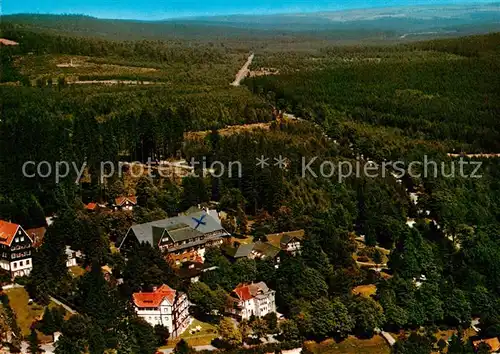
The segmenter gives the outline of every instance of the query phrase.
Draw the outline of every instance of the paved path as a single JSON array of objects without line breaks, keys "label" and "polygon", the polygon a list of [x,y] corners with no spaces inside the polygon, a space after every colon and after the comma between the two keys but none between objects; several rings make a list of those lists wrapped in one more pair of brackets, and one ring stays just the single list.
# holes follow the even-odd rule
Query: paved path
[{"label": "paved path", "polygon": [[254,57],[254,53],[253,54],[252,52],[243,66],[238,72],[235,79],[231,84],[233,86],[240,86],[241,81],[249,74],[249,66],[250,66],[252,62]]},{"label": "paved path", "polygon": [[[55,348],[53,344],[51,343],[49,344],[41,344],[40,346],[43,351],[44,349],[44,354],[53,354],[55,350]],[[28,349],[29,345],[27,342],[22,342],[21,345],[21,353],[28,353]]]},{"label": "paved path", "polygon": [[283,349],[282,354],[300,354],[302,350],[302,348],[296,348],[294,349],[288,350],[284,350]]},{"label": "paved path", "polygon": [[17,288],[23,288],[25,287],[16,283],[12,283],[14,284],[10,284],[3,286],[2,287],[3,290],[7,290]]},{"label": "paved path", "polygon": [[[52,296],[49,296],[50,300],[57,304],[57,305],[61,306],[67,311],[72,314],[77,314],[77,311],[74,310],[67,305],[58,300]],[[6,290],[16,288],[24,288],[24,286],[16,283],[14,283],[12,284],[6,285],[1,288],[4,290]]]},{"label": "paved path", "polygon": [[122,84],[127,85],[152,85],[159,84],[156,82],[147,81],[125,80],[79,80],[75,81],[70,81],[65,84],[71,85],[86,84],[93,84],[114,85]]},{"label": "paved path", "polygon": [[[212,351],[217,350],[217,348],[211,345],[204,345],[202,346],[194,346],[193,348],[197,351],[207,350]],[[174,348],[168,348],[166,349],[159,349],[159,350],[161,353],[170,354],[172,353]]]},{"label": "paved path", "polygon": [[500,157],[500,154],[498,153],[476,153],[468,154],[464,153],[459,154],[455,153],[448,153],[447,155],[450,157],[457,158],[461,157],[468,158],[496,158]]},{"label": "paved path", "polygon": [[383,338],[387,341],[390,346],[393,346],[396,342],[396,341],[393,336],[390,333],[383,331],[380,333]]},{"label": "paved path", "polygon": [[57,304],[57,305],[61,306],[67,311],[73,315],[73,314],[77,314],[77,311],[74,310],[67,305],[63,303],[55,298],[51,296],[49,296],[50,300]]}]

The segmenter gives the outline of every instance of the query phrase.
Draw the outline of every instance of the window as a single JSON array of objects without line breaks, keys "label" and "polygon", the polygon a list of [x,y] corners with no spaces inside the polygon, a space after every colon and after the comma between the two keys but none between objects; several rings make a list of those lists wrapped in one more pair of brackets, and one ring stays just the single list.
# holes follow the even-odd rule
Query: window
[{"label": "window", "polygon": [[15,261],[13,264],[13,269],[16,269],[17,268],[17,264]]},{"label": "window", "polygon": [[17,237],[14,239],[14,243],[15,241],[16,243],[20,241],[19,240]]},{"label": "window", "polygon": [[22,268],[23,264],[23,261],[20,261],[20,265]]},{"label": "window", "polygon": [[20,241],[21,242],[25,241],[24,240],[24,236],[21,236]]},{"label": "window", "polygon": [[28,260],[30,259],[26,260],[26,265],[29,265],[30,264],[30,260]]}]

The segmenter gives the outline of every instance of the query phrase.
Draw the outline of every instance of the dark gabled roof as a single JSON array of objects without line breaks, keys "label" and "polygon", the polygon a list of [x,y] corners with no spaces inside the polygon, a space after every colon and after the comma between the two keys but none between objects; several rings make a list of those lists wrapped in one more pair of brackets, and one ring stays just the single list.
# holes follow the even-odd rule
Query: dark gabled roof
[{"label": "dark gabled roof", "polygon": [[301,230],[292,231],[266,235],[267,238],[269,243],[276,247],[281,247],[282,245],[286,245],[291,241],[294,239],[298,239],[300,240],[304,239],[305,231],[301,229]]},{"label": "dark gabled roof", "polygon": [[[140,243],[145,242],[154,245],[158,244],[163,235],[164,231],[171,232],[166,229],[175,230],[179,229],[182,225],[195,231],[190,231],[192,235],[201,235],[217,231],[221,231],[229,235],[229,233],[210,215],[203,211],[188,215],[182,215],[175,217],[164,219],[142,224],[133,225],[129,230],[121,242],[120,247],[131,232],[134,234]],[[186,232],[178,233],[180,238],[185,237]],[[203,217],[202,223],[197,222]]]},{"label": "dark gabled roof", "polygon": [[[152,227],[151,225],[152,239],[152,244],[158,245],[163,236],[165,232],[165,229],[166,228],[153,225]],[[142,240],[139,241],[142,242]]]},{"label": "dark gabled roof", "polygon": [[235,246],[226,245],[221,247],[221,248],[226,255],[233,258],[240,258],[249,257],[253,249],[254,245],[254,243],[251,243],[247,244],[240,244],[235,247]]},{"label": "dark gabled roof", "polygon": [[252,243],[248,244],[242,244],[238,247],[237,248],[235,253],[234,258],[248,257],[253,249],[254,245],[255,244]]},{"label": "dark gabled roof", "polygon": [[197,230],[183,223],[180,224],[174,225],[165,229],[168,234],[174,242],[178,242],[191,239],[200,237],[204,235],[204,234]]},{"label": "dark gabled roof", "polygon": [[199,262],[189,261],[184,262],[181,267],[177,268],[175,268],[175,272],[179,277],[184,278],[189,278],[193,277],[198,276],[202,273],[205,268],[205,266],[203,263]]},{"label": "dark gabled roof", "polygon": [[303,240],[304,236],[304,230],[297,230],[299,231],[288,232],[284,233],[280,241],[280,244],[285,245],[287,244],[294,239]]},{"label": "dark gabled roof", "polygon": [[281,249],[274,246],[266,242],[260,242],[260,241],[256,243],[255,244],[252,251],[257,252],[267,258],[274,258],[278,255],[281,250]]}]

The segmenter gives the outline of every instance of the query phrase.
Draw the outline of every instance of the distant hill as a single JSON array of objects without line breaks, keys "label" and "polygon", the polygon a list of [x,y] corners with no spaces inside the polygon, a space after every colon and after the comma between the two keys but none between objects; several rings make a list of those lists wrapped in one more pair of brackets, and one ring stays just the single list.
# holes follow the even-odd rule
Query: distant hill
[{"label": "distant hill", "polygon": [[78,15],[47,15],[25,14],[2,16],[2,23],[22,25],[27,27],[87,36],[96,36],[112,39],[164,39],[251,38],[255,37],[262,38],[279,35],[288,36],[302,36],[307,35],[329,39],[371,39],[376,32],[379,39],[398,40],[406,40],[423,39],[491,32],[500,30],[500,2],[490,4],[429,6],[384,8],[300,14],[262,15],[246,15],[203,17],[158,21],[147,21],[100,19]]}]

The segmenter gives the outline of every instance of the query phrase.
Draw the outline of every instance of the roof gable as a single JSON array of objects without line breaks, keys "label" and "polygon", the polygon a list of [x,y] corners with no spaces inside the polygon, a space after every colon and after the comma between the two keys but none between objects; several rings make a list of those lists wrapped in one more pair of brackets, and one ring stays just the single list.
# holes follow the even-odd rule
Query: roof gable
[{"label": "roof gable", "polygon": [[138,307],[157,307],[163,304],[167,301],[167,304],[173,305],[175,299],[176,291],[165,284],[156,290],[152,292],[147,292],[133,293],[133,300],[134,304]]},{"label": "roof gable", "polygon": [[293,240],[297,240],[299,241],[303,240],[303,239],[305,235],[305,231],[302,229],[298,230],[279,233],[271,234],[267,234],[266,237],[267,238],[269,243],[276,247],[280,247],[281,246],[286,245]]},{"label": "roof gable", "polygon": [[233,290],[240,300],[245,301],[249,300],[253,297],[250,292],[249,286],[247,285],[242,285],[237,287]]},{"label": "roof gable", "polygon": [[270,243],[258,241],[259,242],[256,242],[253,248],[253,252],[261,254],[263,257],[274,258],[278,255],[281,250],[279,248],[272,245]]},{"label": "roof gable", "polygon": [[182,223],[168,227],[165,229],[168,234],[173,241],[176,242],[187,240],[200,237],[204,235],[203,233],[183,223]]},{"label": "roof gable", "polygon": [[27,235],[20,225],[0,220],[0,244],[2,244],[10,247],[15,236],[20,232],[21,232],[23,236],[27,237],[33,242],[32,238]]},{"label": "roof gable", "polygon": [[497,352],[500,348],[500,342],[498,338],[496,337],[493,338],[483,339],[476,341],[473,342],[474,347],[477,349],[481,343],[485,343],[489,345],[490,347],[492,352]]},{"label": "roof gable", "polygon": [[[139,242],[139,243],[146,242],[152,245],[157,245],[159,241],[154,242],[156,236],[154,236],[154,228],[164,229],[171,228],[176,229],[176,225],[183,224],[196,231],[188,231],[195,237],[195,233],[200,236],[204,234],[220,231],[229,234],[213,217],[203,211],[188,215],[182,215],[175,217],[164,219],[142,224],[133,225],[129,230],[119,246],[121,247],[131,230]],[[203,215],[203,224],[195,220],[200,220]],[[171,234],[169,230],[169,235],[173,238]],[[178,236],[182,238],[183,236]]]},{"label": "roof gable", "polygon": [[131,196],[123,197],[124,196],[115,198],[115,205],[120,206],[124,205],[127,201],[134,205],[138,204],[137,203],[137,199],[135,196]]},{"label": "roof gable", "polygon": [[247,301],[255,297],[260,294],[265,294],[270,290],[264,282],[258,282],[260,283],[244,284],[239,284],[233,291],[241,301]]}]

